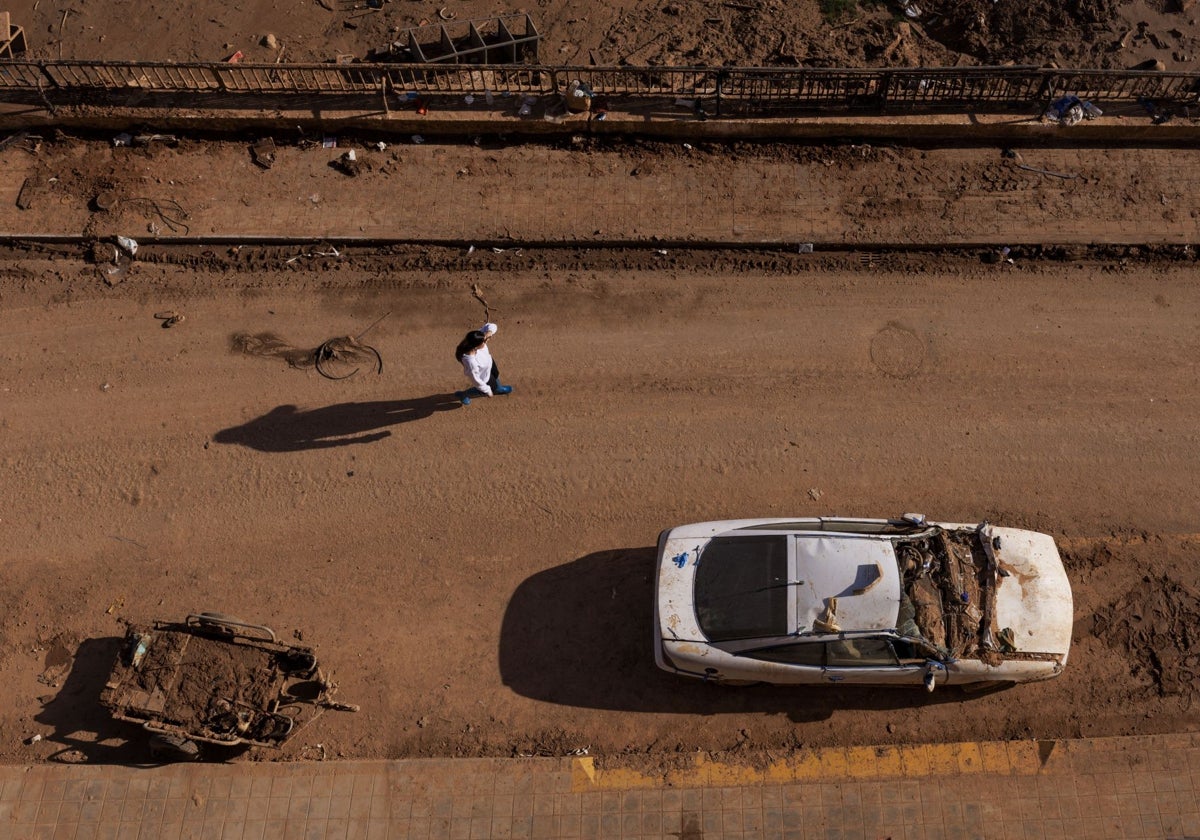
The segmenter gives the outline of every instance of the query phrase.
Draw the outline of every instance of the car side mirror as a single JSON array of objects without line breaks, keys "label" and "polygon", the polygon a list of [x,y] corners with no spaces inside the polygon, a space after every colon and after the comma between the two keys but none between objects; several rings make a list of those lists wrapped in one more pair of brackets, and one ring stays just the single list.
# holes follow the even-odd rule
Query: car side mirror
[{"label": "car side mirror", "polygon": [[936,687],[938,671],[945,672],[945,668],[942,664],[932,660],[928,660],[926,664],[926,671],[923,680],[923,684],[928,692],[933,692]]}]

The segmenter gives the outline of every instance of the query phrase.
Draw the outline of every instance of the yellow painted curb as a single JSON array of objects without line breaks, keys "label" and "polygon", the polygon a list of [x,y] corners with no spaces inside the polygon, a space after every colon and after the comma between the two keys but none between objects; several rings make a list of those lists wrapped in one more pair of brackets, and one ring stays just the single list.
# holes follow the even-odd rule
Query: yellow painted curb
[{"label": "yellow painted curb", "polygon": [[[1055,751],[1056,742],[1021,741],[1017,742],[974,742],[905,746],[863,746],[806,750],[780,758],[763,753],[764,762],[755,765],[713,761],[701,752],[691,757],[688,766],[657,772],[648,772],[620,766],[597,767],[593,756],[576,758],[572,764],[572,787],[574,791],[704,787],[730,787],[801,782],[870,781],[988,773],[999,775],[1034,775],[1047,769],[1047,760]],[[1060,767],[1065,763],[1061,759],[1050,763]]]}]

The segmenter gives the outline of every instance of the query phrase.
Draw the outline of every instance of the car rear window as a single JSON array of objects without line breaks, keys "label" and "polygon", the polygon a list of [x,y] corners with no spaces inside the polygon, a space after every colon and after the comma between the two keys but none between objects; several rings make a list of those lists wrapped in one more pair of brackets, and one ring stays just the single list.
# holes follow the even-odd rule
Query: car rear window
[{"label": "car rear window", "polygon": [[787,584],[787,536],[769,536],[715,537],[703,550],[697,565],[694,595],[699,626],[709,640],[718,641],[788,635],[787,602],[790,593]]}]

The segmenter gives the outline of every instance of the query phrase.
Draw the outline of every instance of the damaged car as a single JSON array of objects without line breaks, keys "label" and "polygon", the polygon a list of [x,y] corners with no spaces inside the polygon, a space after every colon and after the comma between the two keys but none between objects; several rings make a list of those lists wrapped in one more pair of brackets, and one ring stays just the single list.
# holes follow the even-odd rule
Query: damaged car
[{"label": "damaged car", "polygon": [[663,670],[718,683],[837,684],[935,686],[1029,682],[1057,677],[1067,663],[1073,620],[1072,592],[1057,547],[1048,534],[989,525],[935,523],[916,513],[896,519],[778,518],[702,522],[664,530],[658,542],[654,632],[655,659]]}]

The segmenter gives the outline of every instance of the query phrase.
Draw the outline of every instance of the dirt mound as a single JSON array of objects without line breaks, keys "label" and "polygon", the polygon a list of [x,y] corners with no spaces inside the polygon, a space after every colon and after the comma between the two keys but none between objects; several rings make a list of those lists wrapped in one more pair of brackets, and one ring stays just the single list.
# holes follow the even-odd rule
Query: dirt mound
[{"label": "dirt mound", "polygon": [[1129,658],[1131,672],[1137,677],[1151,680],[1161,696],[1180,695],[1189,705],[1196,690],[1196,680],[1200,662],[1200,598],[1194,590],[1167,576],[1157,579],[1147,576],[1142,579],[1143,585],[1133,589],[1112,604],[1096,613],[1093,619],[1093,634],[1111,647],[1123,651]]},{"label": "dirt mound", "polygon": [[1110,48],[1108,33],[1117,17],[1117,0],[1027,0],[1021,3],[997,2],[990,0],[939,0],[920,4],[927,11],[925,28],[929,35],[951,49],[967,54],[984,63],[1014,62],[1040,64],[1051,58],[1073,64],[1085,66],[1098,60],[1100,51]]}]

